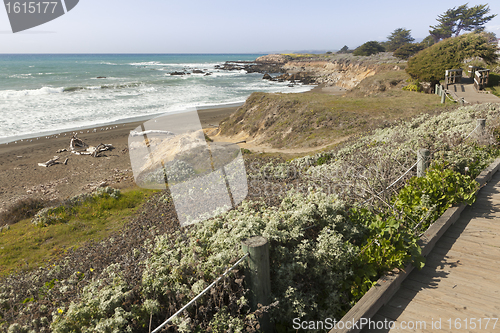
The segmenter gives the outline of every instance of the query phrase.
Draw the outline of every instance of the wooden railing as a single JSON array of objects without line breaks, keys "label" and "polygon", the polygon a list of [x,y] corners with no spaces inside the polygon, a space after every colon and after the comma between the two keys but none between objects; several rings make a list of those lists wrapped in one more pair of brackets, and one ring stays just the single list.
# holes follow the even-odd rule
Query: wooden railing
[{"label": "wooden railing", "polygon": [[487,85],[488,84],[489,76],[489,69],[484,69],[480,70],[476,70],[475,72],[474,81],[474,86],[477,92],[478,91],[483,90]]},{"label": "wooden railing", "polygon": [[451,70],[446,70],[445,75],[445,84],[444,82],[445,89],[447,89],[449,84],[451,84],[460,83],[462,78],[463,70],[464,69],[453,69]]}]

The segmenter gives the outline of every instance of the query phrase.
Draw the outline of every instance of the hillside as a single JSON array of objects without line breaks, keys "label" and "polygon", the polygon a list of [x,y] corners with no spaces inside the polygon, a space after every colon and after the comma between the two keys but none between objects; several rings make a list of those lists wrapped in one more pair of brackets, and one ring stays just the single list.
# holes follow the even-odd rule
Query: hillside
[{"label": "hillside", "polygon": [[219,135],[236,141],[245,140],[256,145],[264,145],[276,148],[301,148],[320,147],[350,136],[367,132],[374,128],[388,126],[402,119],[406,119],[421,113],[432,113],[442,110],[447,107],[440,104],[439,96],[400,90],[407,77],[404,71],[386,71],[381,73],[367,77],[352,90],[342,96],[337,96],[313,92],[301,94],[277,94],[253,93],[239,109],[227,119],[221,123]]}]

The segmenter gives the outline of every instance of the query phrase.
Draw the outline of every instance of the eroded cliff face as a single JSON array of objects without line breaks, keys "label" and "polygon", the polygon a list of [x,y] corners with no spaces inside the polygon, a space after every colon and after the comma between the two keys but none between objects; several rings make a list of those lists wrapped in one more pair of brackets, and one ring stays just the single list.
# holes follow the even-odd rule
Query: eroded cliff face
[{"label": "eroded cliff face", "polygon": [[282,67],[288,73],[306,72],[315,78],[315,84],[325,84],[325,86],[338,86],[349,90],[355,87],[364,79],[375,74],[376,72],[376,68],[367,66],[357,63],[342,63],[325,61],[301,62],[292,61],[285,63]]},{"label": "eroded cliff face", "polygon": [[308,84],[323,84],[326,86],[338,86],[350,90],[354,88],[364,79],[382,71],[393,70],[401,70],[397,64],[402,61],[396,58],[389,53],[384,53],[368,57],[358,57],[350,55],[333,56],[322,59],[302,58],[297,59],[284,55],[268,55],[260,57],[256,59],[256,64],[274,64],[278,66],[284,74],[273,79],[280,80],[290,80],[299,81]]}]

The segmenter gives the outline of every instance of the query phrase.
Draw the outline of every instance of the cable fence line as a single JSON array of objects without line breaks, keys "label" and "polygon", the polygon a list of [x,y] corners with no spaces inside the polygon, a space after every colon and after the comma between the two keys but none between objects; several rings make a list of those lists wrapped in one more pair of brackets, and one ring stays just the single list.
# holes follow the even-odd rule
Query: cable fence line
[{"label": "cable fence line", "polygon": [[382,194],[386,191],[393,186],[408,174],[421,160],[422,159],[418,159],[410,168],[397,179],[387,187],[383,190],[376,194],[376,196],[372,196],[371,198],[366,200],[358,205],[359,206],[363,205],[369,201],[373,200],[377,196],[381,195]]},{"label": "cable fence line", "polygon": [[[385,203],[380,197],[380,193],[381,194],[393,186],[398,182],[412,170],[422,159],[420,156],[417,160],[406,172],[393,182],[386,188],[378,193],[373,195],[372,197],[357,205],[358,207],[376,198],[383,201]],[[477,119],[477,125],[467,136],[462,142],[468,138],[479,128],[485,128],[485,119]],[[412,228],[415,233],[418,229],[423,223],[429,217],[433,211],[431,208],[426,215]],[[380,245],[378,241],[380,239],[381,235],[376,236],[371,242],[361,249],[362,250],[356,255],[358,256],[365,252],[364,251],[374,243]],[[403,211],[402,213],[408,217],[408,215]],[[418,236],[420,237],[425,233],[423,232]],[[426,167],[424,162],[424,173]]]},{"label": "cable fence line", "polygon": [[228,269],[220,276],[200,293],[189,302],[183,307],[170,317],[154,330],[153,329],[152,333],[156,333],[160,331],[164,326],[170,322],[180,314],[191,305],[195,302],[209,290],[218,282],[230,272],[234,269],[245,259],[249,256],[249,253],[246,253],[243,257],[238,260],[233,266]]},{"label": "cable fence line", "polygon": [[[402,175],[387,187],[386,188],[370,198],[359,204],[356,206],[361,206],[374,199],[382,194],[386,191],[393,186],[408,174],[422,159],[423,158],[418,158],[416,162]],[[478,128],[483,128],[484,130],[485,124],[485,119],[477,119],[477,126],[464,138],[462,142],[468,139]]]},{"label": "cable fence line", "polygon": [[467,140],[477,129],[477,128],[482,127],[482,125],[479,121],[480,120],[482,119],[478,119],[478,122],[479,122],[475,129],[466,136],[468,137],[465,137],[463,141]]}]

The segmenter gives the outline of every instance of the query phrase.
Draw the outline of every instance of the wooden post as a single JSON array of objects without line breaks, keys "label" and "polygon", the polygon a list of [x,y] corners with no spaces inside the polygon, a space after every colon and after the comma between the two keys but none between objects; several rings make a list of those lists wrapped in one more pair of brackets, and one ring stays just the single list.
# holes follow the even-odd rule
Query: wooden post
[{"label": "wooden post", "polygon": [[481,138],[484,135],[485,131],[485,123],[486,119],[477,119],[477,126],[476,133],[475,133],[477,138]]},{"label": "wooden post", "polygon": [[446,95],[443,89],[441,92],[442,93],[441,96],[441,104],[444,104],[446,99]]},{"label": "wooden post", "polygon": [[429,165],[430,159],[430,151],[427,149],[420,149],[417,153],[417,161],[418,159],[417,168],[417,177],[424,177],[425,175],[426,170]]},{"label": "wooden post", "polygon": [[[248,269],[245,275],[246,283],[249,290],[249,298],[251,310],[256,311],[258,303],[264,306],[270,305],[271,291],[269,261],[269,244],[266,238],[260,236],[256,236],[242,241],[242,249],[244,253],[249,253],[249,256],[247,257]],[[273,330],[270,321],[269,313],[265,313],[259,320],[260,326],[261,326],[260,331],[265,332],[272,332]]]},{"label": "wooden post", "polygon": [[438,95],[439,95],[439,86],[437,83],[435,86],[435,94]]}]

